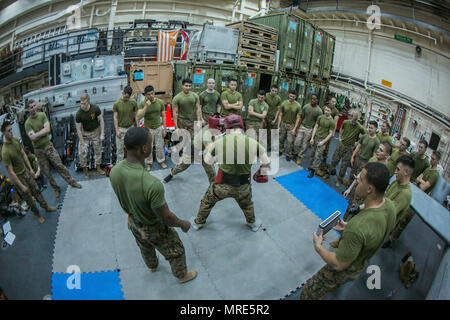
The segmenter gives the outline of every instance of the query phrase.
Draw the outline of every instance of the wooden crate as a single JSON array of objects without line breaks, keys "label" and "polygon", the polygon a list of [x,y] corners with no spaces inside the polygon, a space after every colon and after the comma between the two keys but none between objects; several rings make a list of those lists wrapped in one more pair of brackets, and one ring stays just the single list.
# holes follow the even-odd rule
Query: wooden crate
[{"label": "wooden crate", "polygon": [[274,65],[269,63],[259,62],[256,60],[241,58],[239,58],[238,63],[239,66],[245,66],[249,68],[253,68],[262,70],[273,71],[275,70],[275,66]]},{"label": "wooden crate", "polygon": [[239,48],[238,50],[238,54],[239,54],[238,58],[251,59],[257,60],[256,61],[256,62],[260,61],[269,63],[273,64],[275,62],[276,54],[274,53],[270,53],[262,51],[255,50],[253,49],[243,48]]},{"label": "wooden crate", "polygon": [[245,47],[256,50],[261,51],[265,51],[271,53],[275,53],[277,49],[277,45],[278,44],[267,41],[263,41],[256,39],[258,38],[251,37],[244,35],[242,35],[239,40],[239,47]]},{"label": "wooden crate", "polygon": [[238,29],[244,34],[252,36],[262,40],[267,40],[277,42],[278,40],[278,30],[274,28],[260,24],[256,24],[251,22],[245,21],[238,22],[226,25],[228,28]]}]

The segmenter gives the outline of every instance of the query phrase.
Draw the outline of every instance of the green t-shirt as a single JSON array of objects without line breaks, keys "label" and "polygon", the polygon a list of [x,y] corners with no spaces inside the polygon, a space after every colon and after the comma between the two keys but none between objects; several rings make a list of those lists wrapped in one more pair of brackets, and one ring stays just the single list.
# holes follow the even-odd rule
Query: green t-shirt
[{"label": "green t-shirt", "polygon": [[11,142],[5,141],[2,148],[2,158],[4,165],[6,169],[11,165],[13,166],[13,170],[16,175],[20,175],[20,174],[24,173],[26,168],[22,153],[21,154],[22,147],[17,137],[13,137]]},{"label": "green t-shirt", "polygon": [[387,167],[387,161],[379,162],[377,158],[375,156],[371,157],[368,161],[368,163],[372,163],[377,162],[383,164]]},{"label": "green t-shirt", "polygon": [[274,96],[271,95],[270,92],[268,93],[266,93],[265,101],[267,104],[269,109],[268,110],[268,114],[266,114],[270,117],[274,117],[276,115],[277,109],[281,104],[281,98],[278,94]]},{"label": "green t-shirt", "polygon": [[412,192],[411,188],[409,184],[405,185],[399,185],[396,180],[391,183],[388,187],[385,192],[385,197],[389,199],[393,202],[395,208],[396,218],[396,224],[403,218],[409,207],[412,197]]},{"label": "green t-shirt", "polygon": [[[265,148],[255,140],[241,133],[234,132],[224,136],[222,139],[216,140],[213,144],[212,143],[208,149],[212,156],[217,156],[219,169],[228,174],[239,175],[250,174],[252,164],[256,163],[258,156],[265,153]],[[234,147],[228,147],[226,146],[233,143]]]},{"label": "green t-shirt", "polygon": [[193,92],[189,92],[186,96],[183,92],[179,92],[174,98],[172,102],[173,108],[178,107],[178,118],[187,120],[191,120],[193,121],[197,120],[197,104],[199,104],[199,98],[197,94]]},{"label": "green t-shirt", "polygon": [[365,130],[361,125],[361,124],[357,122],[353,125],[352,126],[351,120],[344,120],[341,129],[345,130],[342,136],[342,144],[345,146],[349,147],[353,147],[355,143],[358,139],[359,134],[366,134]]},{"label": "green t-shirt", "polygon": [[88,111],[85,111],[80,108],[77,112],[76,115],[76,122],[82,124],[82,127],[85,132],[91,132],[98,128],[100,126],[98,118],[101,114],[101,110],[98,106],[94,104],[90,104],[90,107]]},{"label": "green t-shirt", "polygon": [[316,122],[318,117],[323,114],[322,110],[319,106],[313,107],[309,104],[308,104],[302,107],[302,122],[301,124],[305,127],[310,129],[313,128]]},{"label": "green t-shirt", "polygon": [[358,154],[359,158],[363,160],[363,161],[367,161],[373,156],[374,152],[378,149],[380,142],[378,138],[376,136],[373,138],[370,137],[369,134],[366,134],[361,137],[360,142],[361,146]]},{"label": "green t-shirt", "polygon": [[411,177],[411,181],[415,181],[419,175],[423,173],[426,169],[426,168],[430,167],[430,164],[427,157],[425,155],[424,159],[420,158],[418,153],[412,153],[411,156],[413,157],[414,161],[414,169],[413,173]]},{"label": "green t-shirt", "polygon": [[[155,100],[148,106],[144,116],[144,127],[151,129],[156,129],[161,126],[162,122],[161,121],[161,112],[165,112],[165,107],[163,101],[157,98],[155,98]],[[139,104],[138,109],[142,109],[145,107],[146,101],[143,101]]]},{"label": "green t-shirt", "polygon": [[336,125],[334,119],[331,117],[328,118],[324,115],[320,115],[317,120],[318,127],[315,136],[319,141],[321,141],[327,137],[330,133],[331,132],[335,130]]},{"label": "green t-shirt", "polygon": [[407,152],[406,151],[402,152],[401,153],[398,149],[394,148],[390,157],[390,159],[387,165],[390,175],[391,176],[395,173],[397,162],[398,159],[402,156],[407,154]]},{"label": "green t-shirt", "polygon": [[118,114],[118,126],[124,128],[128,128],[132,126],[133,124],[133,115],[137,110],[137,102],[133,99],[130,98],[128,101],[124,101],[121,97],[115,103],[113,107],[113,112],[117,112]]},{"label": "green t-shirt", "polygon": [[111,185],[116,195],[123,210],[129,215],[133,217],[142,223],[148,225],[152,225],[161,222],[152,209],[160,208],[166,203],[164,195],[164,187],[160,180],[153,176],[141,166],[137,164],[131,163],[126,160],[122,160],[116,165],[112,169],[110,173],[110,179]]},{"label": "green t-shirt", "polygon": [[[235,104],[239,101],[243,101],[241,93],[240,94],[237,90],[233,93],[228,89],[224,91],[223,91],[221,95],[221,102],[226,101],[230,104]],[[223,107],[222,114],[226,116],[230,114],[240,114],[240,111],[232,109],[233,110],[228,110],[224,108]]]},{"label": "green t-shirt", "polygon": [[[260,114],[261,114],[265,113],[263,112],[269,109],[269,107],[265,101],[264,101],[260,104],[258,101],[258,99],[251,99],[248,105],[253,107],[253,112]],[[247,121],[260,122],[263,120],[254,116],[247,115]]]},{"label": "green t-shirt", "polygon": [[195,134],[193,141],[194,148],[197,150],[204,150],[206,146],[207,145],[213,142],[213,138],[212,140],[213,135],[211,131],[209,129],[209,125],[205,125],[199,133]]},{"label": "green t-shirt", "polygon": [[205,90],[201,94],[200,92],[199,98],[200,104],[202,107],[202,113],[209,114],[213,114],[217,112],[217,105],[221,105],[221,97],[219,93],[215,90],[211,93]]},{"label": "green t-shirt", "polygon": [[391,200],[385,198],[385,203],[379,208],[364,209],[350,220],[347,224],[342,234],[336,254],[336,258],[341,262],[348,262],[352,261],[347,271],[361,272],[369,262],[372,257],[382,245],[395,226],[395,209]]},{"label": "green t-shirt", "polygon": [[[31,131],[35,132],[36,133],[43,129],[45,123],[49,121],[48,120],[44,112],[38,112],[35,118],[29,117],[28,118],[25,123],[25,129],[27,134]],[[45,135],[36,140],[32,142],[33,147],[36,149],[44,149],[50,142],[48,135]]]},{"label": "green t-shirt", "polygon": [[291,124],[295,125],[297,118],[298,115],[301,115],[301,108],[300,104],[296,101],[292,102],[291,104],[288,99],[281,104],[280,111],[282,114],[282,122],[286,123],[287,124]]},{"label": "green t-shirt", "polygon": [[423,180],[425,181],[429,181],[431,185],[430,186],[427,190],[424,191],[428,194],[429,194],[432,192],[438,180],[438,175],[439,177],[438,171],[435,169],[431,169],[430,167],[426,169],[425,170],[423,174]]},{"label": "green t-shirt", "polygon": [[390,136],[387,132],[383,134],[380,131],[379,133],[378,131],[377,136],[380,141],[380,143],[387,142],[392,146],[393,146],[392,140]]}]

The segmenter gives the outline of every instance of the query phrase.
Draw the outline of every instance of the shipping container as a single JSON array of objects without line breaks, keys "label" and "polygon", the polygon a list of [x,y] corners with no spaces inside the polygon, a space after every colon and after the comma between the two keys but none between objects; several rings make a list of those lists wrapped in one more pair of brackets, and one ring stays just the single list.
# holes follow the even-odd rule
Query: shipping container
[{"label": "shipping container", "polygon": [[334,55],[335,45],[335,37],[330,34],[325,32],[325,37],[323,53],[322,58],[322,66],[321,77],[325,79],[329,79],[331,75]]},{"label": "shipping container", "polygon": [[281,14],[268,15],[249,19],[249,21],[269,26],[278,29],[278,49],[280,52],[278,70],[283,71],[295,71],[298,64],[297,62],[298,50],[301,46],[301,42],[303,30],[303,20],[300,18],[294,15],[286,13],[279,13]]},{"label": "shipping container", "polygon": [[302,38],[300,47],[298,51],[297,64],[296,69],[301,73],[305,74],[309,74],[310,70],[311,62],[311,57],[313,48],[314,26],[310,23],[304,20],[303,24],[303,28],[301,36]]},{"label": "shipping container", "polygon": [[310,74],[315,77],[319,77],[321,73],[322,51],[323,51],[324,31],[318,28],[315,28],[314,33],[312,51],[311,57],[311,61]]}]

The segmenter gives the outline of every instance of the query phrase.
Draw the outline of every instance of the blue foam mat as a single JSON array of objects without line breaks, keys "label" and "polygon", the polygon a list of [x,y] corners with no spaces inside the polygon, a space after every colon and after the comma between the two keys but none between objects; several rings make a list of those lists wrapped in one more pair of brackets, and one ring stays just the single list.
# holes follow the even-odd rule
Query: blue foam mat
[{"label": "blue foam mat", "polygon": [[347,207],[348,202],[345,198],[323,182],[318,177],[309,178],[306,176],[310,173],[306,170],[300,170],[289,174],[275,178],[277,182],[281,184],[286,189],[322,220],[325,219],[337,210],[341,211],[341,218]]},{"label": "blue foam mat", "polygon": [[[53,274],[52,279],[52,299],[55,300],[124,300],[123,295],[122,288],[120,283],[119,272],[117,271],[112,271],[89,273],[80,273],[80,289],[76,288],[72,289],[68,289],[67,280],[75,274],[57,273]],[[68,283],[75,283],[72,277]]]}]

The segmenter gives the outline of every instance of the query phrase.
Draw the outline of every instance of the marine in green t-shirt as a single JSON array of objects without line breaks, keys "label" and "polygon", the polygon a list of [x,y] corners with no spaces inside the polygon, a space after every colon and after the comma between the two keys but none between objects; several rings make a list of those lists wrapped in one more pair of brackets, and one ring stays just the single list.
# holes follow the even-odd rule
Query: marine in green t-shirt
[{"label": "marine in green t-shirt", "polygon": [[[29,116],[25,123],[25,127],[26,133],[30,136],[36,134],[44,128],[47,122],[49,126],[49,122],[44,112],[37,112],[35,117]],[[35,140],[31,139],[32,141],[33,148],[38,149],[44,149],[50,142],[48,134],[44,134]]]},{"label": "marine in green t-shirt", "polygon": [[322,110],[316,103],[315,107],[310,104],[306,104],[306,105],[302,107],[301,125],[311,130],[314,126],[318,117],[323,114]]},{"label": "marine in green t-shirt", "polygon": [[137,102],[133,99],[124,94],[125,97],[120,98],[114,103],[113,108],[115,124],[117,122],[117,126],[123,128],[130,128],[133,124],[133,118],[136,111],[137,113]]},{"label": "marine in green t-shirt", "polygon": [[285,100],[281,105],[280,110],[280,121],[287,124],[290,124],[294,125],[296,123],[298,116],[301,116],[301,108],[300,104],[296,101],[295,100],[291,102],[289,100]]},{"label": "marine in green t-shirt", "polygon": [[91,132],[97,129],[100,125],[99,120],[99,116],[102,114],[100,109],[97,105],[93,104],[90,104],[89,110],[85,111],[81,108],[77,111],[76,116],[76,123],[80,123],[83,129],[83,131],[87,132]]},{"label": "marine in green t-shirt", "polygon": [[138,122],[142,117],[143,110],[145,109],[144,118],[144,127],[151,129],[156,129],[160,127],[162,123],[162,118],[165,118],[165,109],[164,102],[160,99],[155,97],[153,101],[147,100],[141,102],[138,107],[138,112],[136,116]]},{"label": "marine in green t-shirt", "polygon": [[348,147],[353,146],[358,139],[359,135],[361,134],[365,134],[366,132],[365,130],[359,122],[351,120],[344,120],[341,129],[342,135],[342,139],[341,141],[343,145]]},{"label": "marine in green t-shirt", "polygon": [[206,90],[199,94],[199,99],[203,114],[209,115],[220,112],[221,101],[221,97],[219,93],[215,90],[214,89],[211,93],[207,90]]},{"label": "marine in green t-shirt", "polygon": [[388,131],[389,129],[388,125],[386,121],[383,121],[380,127],[380,132],[377,133],[377,136],[380,141],[380,143],[387,142],[392,146],[393,146],[392,138],[390,136]]},{"label": "marine in green t-shirt", "polygon": [[223,107],[222,114],[227,117],[229,114],[236,114],[240,115],[242,110],[243,102],[242,94],[236,91],[237,87],[237,81],[233,79],[229,81],[229,89],[223,91],[221,95],[221,99]]},{"label": "marine in green t-shirt", "polygon": [[22,147],[17,137],[13,137],[11,141],[5,141],[2,148],[2,160],[6,169],[10,166],[12,166],[14,172],[17,176],[23,174],[26,169],[24,158],[22,152]]},{"label": "marine in green t-shirt", "polygon": [[353,155],[354,157],[356,153],[361,161],[366,162],[373,156],[375,152],[378,148],[380,144],[380,142],[376,134],[376,122],[374,121],[369,124],[368,133],[362,136],[358,143]]},{"label": "marine in green t-shirt", "polygon": [[411,178],[411,181],[415,181],[419,175],[423,173],[430,165],[426,153],[427,147],[428,149],[428,144],[425,140],[421,140],[418,144],[418,148],[417,152],[410,153],[414,160],[414,171]]},{"label": "marine in green t-shirt", "polygon": [[259,115],[264,118],[258,118],[257,116],[248,114],[247,117],[247,121],[250,122],[262,122],[267,114],[269,108],[267,104],[264,100],[264,95],[258,94],[258,98],[250,100],[249,105],[249,113],[252,112],[259,114]]},{"label": "marine in green t-shirt", "polygon": [[198,109],[200,106],[200,101],[198,95],[193,92],[184,93],[186,92],[179,92],[174,98],[172,102],[173,108],[178,111],[177,114],[177,119],[182,119],[194,121],[198,120]]},{"label": "marine in green t-shirt", "polygon": [[399,184],[397,180],[394,180],[388,187],[384,196],[389,199],[393,202],[395,208],[396,218],[396,224],[403,218],[408,209],[411,202],[412,196],[412,192],[409,183],[402,185]]},{"label": "marine in green t-shirt", "polygon": [[[273,119],[276,115],[279,110],[278,109],[280,106],[282,102],[281,97],[277,94],[272,94],[272,89],[271,92],[266,93],[265,102],[267,103],[268,107],[268,112],[267,116]],[[275,87],[276,91],[278,91],[277,87],[276,89]]]},{"label": "marine in green t-shirt", "polygon": [[318,140],[319,141],[321,141],[326,138],[329,134],[335,130],[335,124],[334,120],[331,116],[327,117],[324,115],[320,115],[317,120],[316,124],[317,126],[317,130],[315,136]]},{"label": "marine in green t-shirt", "polygon": [[440,152],[434,150],[431,156],[430,166],[414,181],[419,187],[423,191],[428,194],[432,193],[438,180],[439,176],[438,169],[437,171],[437,166],[441,157]]},{"label": "marine in green t-shirt", "polygon": [[390,174],[392,176],[395,172],[397,161],[401,156],[406,155],[408,154],[406,150],[409,146],[410,144],[410,140],[404,137],[400,140],[400,143],[399,148],[394,148],[391,155],[387,166]]}]

